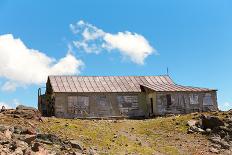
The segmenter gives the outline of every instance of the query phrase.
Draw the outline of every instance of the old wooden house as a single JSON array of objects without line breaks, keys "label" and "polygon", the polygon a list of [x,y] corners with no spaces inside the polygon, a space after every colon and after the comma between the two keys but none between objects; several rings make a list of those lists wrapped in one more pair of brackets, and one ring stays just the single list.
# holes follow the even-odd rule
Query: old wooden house
[{"label": "old wooden house", "polygon": [[93,118],[102,117],[146,117],[158,115],[172,114],[179,114],[195,112],[210,111],[214,111],[218,110],[217,99],[217,90],[213,89],[184,86],[175,84],[169,76],[163,75],[165,76],[49,76],[46,85],[46,93],[43,95],[39,94],[39,100],[38,107],[44,116],[51,116],[53,115],[57,117],[68,118],[85,118],[89,117]]}]

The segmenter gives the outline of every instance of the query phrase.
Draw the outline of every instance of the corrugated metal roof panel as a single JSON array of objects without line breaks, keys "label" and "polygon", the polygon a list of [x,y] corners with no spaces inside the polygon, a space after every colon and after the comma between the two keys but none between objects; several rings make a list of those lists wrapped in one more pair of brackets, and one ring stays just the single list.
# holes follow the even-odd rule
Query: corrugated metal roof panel
[{"label": "corrugated metal roof panel", "polygon": [[109,78],[113,85],[116,90],[116,92],[122,92],[122,89],[121,88],[114,77],[109,77]]},{"label": "corrugated metal roof panel", "polygon": [[175,91],[190,92],[196,92],[213,91],[213,89],[202,88],[194,87],[184,86],[173,84],[169,85],[165,84],[166,85],[142,85],[140,86],[145,87],[158,92],[171,92]]},{"label": "corrugated metal roof panel", "polygon": [[140,87],[136,79],[134,78],[136,77],[131,76],[127,78],[130,78],[135,87],[134,88],[135,93],[136,91],[140,90]]},{"label": "corrugated metal roof panel", "polygon": [[49,76],[48,80],[49,80],[52,86],[54,92],[141,92],[140,84],[141,86],[147,87],[154,90],[155,91],[209,91],[212,89],[201,88],[195,87],[183,86],[175,84],[169,76]]}]

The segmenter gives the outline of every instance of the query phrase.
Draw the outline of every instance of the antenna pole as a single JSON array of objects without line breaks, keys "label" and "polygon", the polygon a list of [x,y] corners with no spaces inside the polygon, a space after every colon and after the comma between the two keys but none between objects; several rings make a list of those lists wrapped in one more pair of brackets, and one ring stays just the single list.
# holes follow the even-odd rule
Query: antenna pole
[{"label": "antenna pole", "polygon": [[167,66],[167,75],[169,75],[169,68]]}]

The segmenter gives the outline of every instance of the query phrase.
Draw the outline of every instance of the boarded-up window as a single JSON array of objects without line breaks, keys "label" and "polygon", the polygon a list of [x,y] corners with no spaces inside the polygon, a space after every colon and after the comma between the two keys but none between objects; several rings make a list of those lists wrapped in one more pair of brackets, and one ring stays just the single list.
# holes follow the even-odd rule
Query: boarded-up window
[{"label": "boarded-up window", "polygon": [[203,98],[203,105],[212,105],[213,104],[212,97],[210,93],[206,93],[204,97]]},{"label": "boarded-up window", "polygon": [[56,97],[55,100],[55,112],[58,113],[63,113],[64,112],[64,108],[62,104],[63,102],[62,103],[63,98],[61,97]]},{"label": "boarded-up window", "polygon": [[68,96],[68,110],[67,108],[68,112],[68,113],[73,114],[74,112],[74,104],[75,104],[77,100],[77,96]]},{"label": "boarded-up window", "polygon": [[97,102],[98,106],[102,107],[107,106],[107,100],[106,96],[102,95],[103,96],[98,96],[97,98]]},{"label": "boarded-up window", "polygon": [[190,104],[198,104],[199,103],[198,100],[198,95],[196,94],[190,94],[189,96],[190,100]]},{"label": "boarded-up window", "polygon": [[89,97],[83,96],[68,96],[68,113],[73,114],[78,114],[89,113]]},{"label": "boarded-up window", "polygon": [[118,103],[121,113],[127,113],[131,110],[137,110],[138,108],[138,96],[134,95],[135,96],[117,96]]},{"label": "boarded-up window", "polygon": [[109,116],[111,114],[111,110],[112,108],[111,103],[110,103],[105,95],[100,95],[96,97],[98,114],[100,116]]}]

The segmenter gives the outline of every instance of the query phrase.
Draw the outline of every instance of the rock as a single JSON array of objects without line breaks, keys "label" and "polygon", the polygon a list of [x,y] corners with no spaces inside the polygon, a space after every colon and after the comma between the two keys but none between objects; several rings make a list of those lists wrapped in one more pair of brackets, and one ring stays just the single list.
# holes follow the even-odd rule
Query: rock
[{"label": "rock", "polygon": [[36,139],[36,135],[25,135],[25,139],[23,140],[28,144],[32,144],[30,143]]},{"label": "rock", "polygon": [[117,138],[118,137],[115,133],[113,138]]},{"label": "rock", "polygon": [[222,148],[227,149],[231,148],[230,147],[230,144],[224,140],[222,140],[221,139],[220,144],[222,147]]},{"label": "rock", "polygon": [[32,149],[28,147],[28,148],[24,150],[24,155],[35,155],[35,152],[31,150]]},{"label": "rock", "polygon": [[17,141],[16,143],[17,147],[21,148],[23,151],[27,149],[29,146],[26,142],[22,141]]},{"label": "rock", "polygon": [[17,148],[12,155],[24,155],[23,150],[21,148]]},{"label": "rock", "polygon": [[24,129],[23,128],[19,126],[15,126],[14,129],[14,131],[13,132],[17,134],[21,134],[21,133]]},{"label": "rock", "polygon": [[22,135],[23,134],[35,135],[36,134],[36,130],[31,128],[27,128],[27,129],[22,131]]},{"label": "rock", "polygon": [[230,144],[219,136],[213,136],[210,138],[208,139],[211,140],[213,143],[221,145],[221,147],[225,149],[229,149],[230,148]]},{"label": "rock", "polygon": [[9,144],[11,142],[8,140],[0,140],[0,144],[2,145]]},{"label": "rock", "polygon": [[195,132],[204,133],[205,133],[205,130],[202,129],[195,126],[191,126],[190,129]]},{"label": "rock", "polygon": [[83,150],[82,146],[81,146],[79,141],[75,140],[71,140],[69,141],[72,147],[73,148],[81,150]]},{"label": "rock", "polygon": [[3,125],[0,125],[0,132],[5,132],[7,129],[7,127]]},{"label": "rock", "polygon": [[214,143],[219,144],[220,144],[221,140],[221,137],[219,136],[213,136],[208,139]]},{"label": "rock", "polygon": [[213,153],[219,154],[218,153],[220,152],[217,148],[211,147],[209,151]]},{"label": "rock", "polygon": [[37,139],[40,140],[45,141],[43,142],[48,142],[49,143],[50,142],[54,144],[61,144],[61,139],[59,139],[56,135],[50,134],[37,134]]},{"label": "rock", "polygon": [[231,149],[227,150],[226,150],[222,153],[225,155],[231,155],[232,151],[232,147]]},{"label": "rock", "polygon": [[97,155],[97,151],[93,149],[90,149],[89,152],[90,155]]},{"label": "rock", "polygon": [[[48,155],[48,151],[44,148],[40,146],[39,145],[39,149],[36,153],[36,155]],[[52,153],[51,155],[53,155]],[[49,154],[50,154],[50,153],[49,152]]]},{"label": "rock", "polygon": [[[11,127],[2,125],[3,126],[0,126],[2,132],[0,132],[0,154],[2,155],[6,155],[10,154],[15,155],[38,155],[55,154],[53,155],[60,154],[66,154],[64,153],[71,154],[78,154],[74,151],[81,152],[87,151],[82,148],[82,147],[79,141],[73,140],[63,140],[56,136],[57,135],[49,134],[35,134],[36,129],[30,128],[26,128],[18,126]],[[89,149],[89,154],[97,154],[95,150],[90,151]],[[46,150],[44,146],[45,146],[44,143],[49,144],[48,150]]]},{"label": "rock", "polygon": [[13,132],[17,134],[28,134],[32,135],[36,134],[36,130],[32,128],[25,128],[18,126],[17,126],[13,128]]},{"label": "rock", "polygon": [[220,126],[218,127],[220,131],[221,130],[222,130],[226,132],[231,133],[232,132],[232,128],[224,126]]},{"label": "rock", "polygon": [[227,134],[225,131],[221,130],[216,134],[219,134],[221,138],[224,138]]},{"label": "rock", "polygon": [[42,145],[39,143],[35,142],[32,146],[32,148],[31,146],[32,151],[37,152],[39,151],[39,147]]},{"label": "rock", "polygon": [[76,152],[69,152],[69,153],[65,155],[82,155],[82,153]]},{"label": "rock", "polygon": [[4,134],[7,139],[11,139],[12,137],[12,133],[8,128],[4,133]]},{"label": "rock", "polygon": [[192,126],[196,126],[196,125],[198,121],[196,120],[189,120],[187,123],[187,125],[191,127]]},{"label": "rock", "polygon": [[191,134],[195,132],[194,131],[190,129],[188,129],[187,134]]},{"label": "rock", "polygon": [[18,115],[14,114],[13,117],[16,118],[20,118],[20,115]]},{"label": "rock", "polygon": [[2,112],[6,111],[6,110],[5,106],[2,106],[0,112]]},{"label": "rock", "polygon": [[16,150],[17,146],[15,141],[11,143],[10,142],[9,149],[10,149],[14,151]]},{"label": "rock", "polygon": [[201,115],[201,125],[204,130],[208,128],[213,129],[220,126],[224,126],[224,122],[217,117],[213,116],[211,116]]},{"label": "rock", "polygon": [[16,108],[16,110],[38,110],[36,108],[23,105],[18,105]]},{"label": "rock", "polygon": [[40,112],[36,109],[32,109],[28,108],[30,109],[22,108],[17,108],[16,110],[12,109],[8,109],[5,111],[0,114],[2,114],[13,117],[14,118],[21,118],[30,119],[39,120],[37,121],[41,120],[41,116]]},{"label": "rock", "polygon": [[211,146],[211,147],[216,148],[219,150],[222,148],[220,144],[215,144],[214,142]]},{"label": "rock", "polygon": [[204,131],[206,131],[206,133],[210,134],[212,131],[210,128],[208,128]]}]

